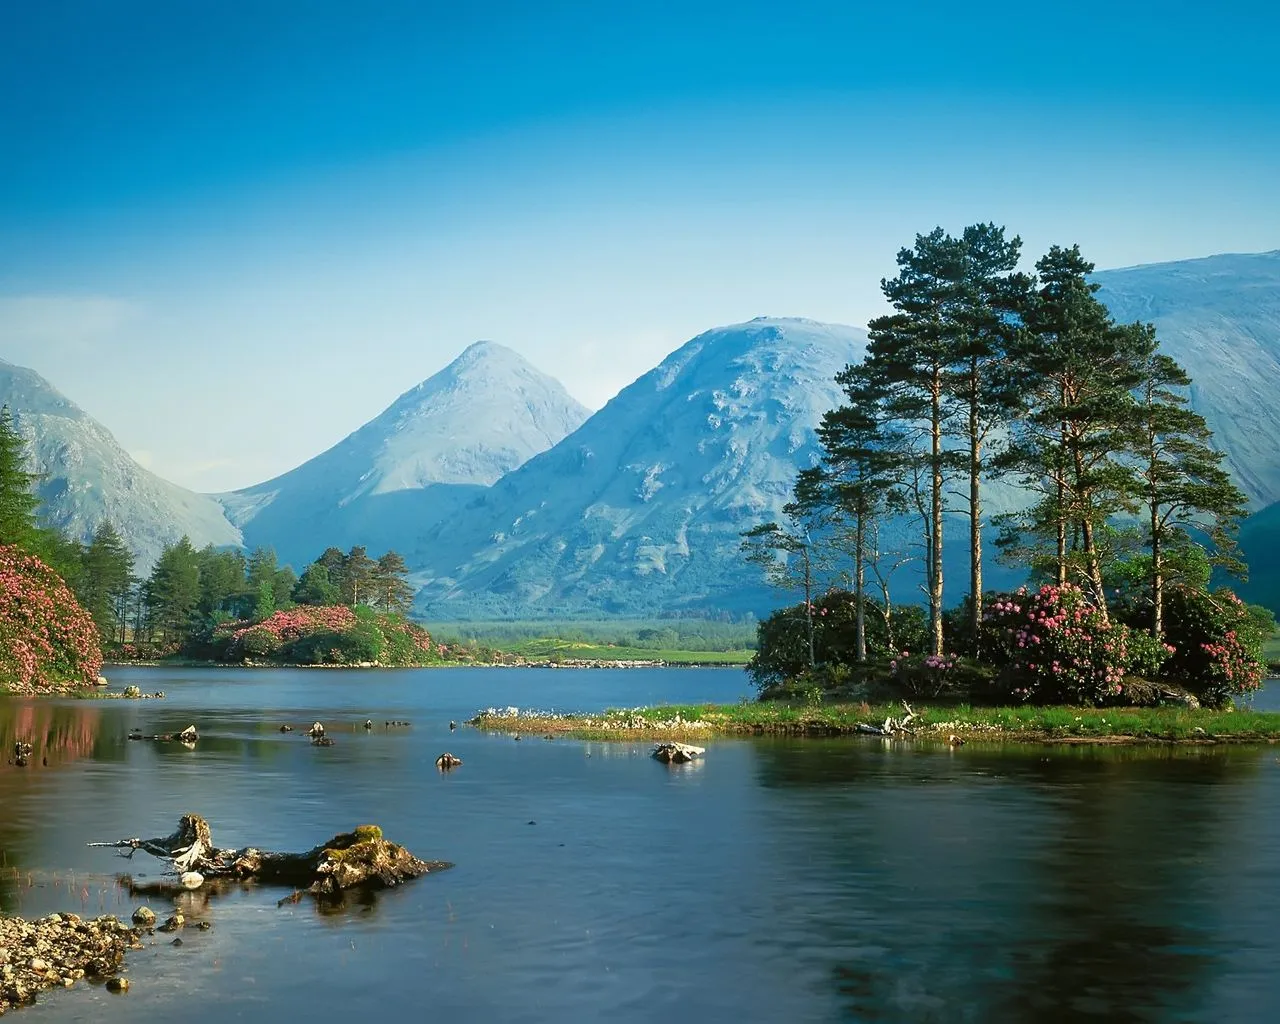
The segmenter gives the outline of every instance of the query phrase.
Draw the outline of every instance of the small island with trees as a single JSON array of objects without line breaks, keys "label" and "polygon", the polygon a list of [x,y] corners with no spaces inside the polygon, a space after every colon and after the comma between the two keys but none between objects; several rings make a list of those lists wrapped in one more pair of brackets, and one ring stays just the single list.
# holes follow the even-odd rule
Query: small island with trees
[{"label": "small island with trees", "polygon": [[[1018,271],[1021,242],[993,224],[977,224],[955,237],[937,228],[897,254],[898,276],[881,283],[893,311],[869,324],[866,356],[836,377],[847,400],[825,414],[819,429],[822,459],[801,467],[783,521],[762,524],[744,533],[743,553],[775,582],[804,596],[760,622],[757,652],[747,667],[761,701],[733,708],[685,707],[574,716],[480,714],[474,724],[488,728],[562,731],[605,736],[695,736],[718,732],[937,734],[957,742],[972,736],[1192,739],[1280,739],[1280,715],[1235,710],[1264,679],[1263,649],[1277,628],[1271,610],[1244,604],[1224,582],[1246,572],[1234,542],[1247,502],[1225,470],[1205,420],[1189,406],[1190,377],[1160,346],[1151,324],[1117,324],[1097,297],[1090,264],[1077,248],[1052,247],[1029,274]],[[944,552],[963,543],[968,579],[960,602],[944,585]],[[1026,582],[1002,593],[983,588],[991,540],[999,565]],[[918,582],[924,604],[901,603],[898,595]]]}]

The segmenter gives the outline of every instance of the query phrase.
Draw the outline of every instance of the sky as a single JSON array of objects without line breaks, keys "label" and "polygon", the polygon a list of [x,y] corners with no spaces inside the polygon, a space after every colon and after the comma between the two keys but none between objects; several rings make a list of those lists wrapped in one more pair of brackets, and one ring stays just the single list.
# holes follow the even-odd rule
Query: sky
[{"label": "sky", "polygon": [[109,429],[138,460],[169,480],[206,492],[248,486],[287,470],[334,444],[480,338],[511,346],[594,409],[689,338],[709,328],[769,314],[861,324],[884,310],[878,284],[918,233],[992,220],[1022,238],[1028,264],[1053,244],[1077,244],[1101,268],[1280,248],[1280,64],[1274,57],[1280,14],[1264,5],[1183,3],[1031,4],[732,2],[419,2],[62,0],[0,8],[0,359],[34,368]]}]

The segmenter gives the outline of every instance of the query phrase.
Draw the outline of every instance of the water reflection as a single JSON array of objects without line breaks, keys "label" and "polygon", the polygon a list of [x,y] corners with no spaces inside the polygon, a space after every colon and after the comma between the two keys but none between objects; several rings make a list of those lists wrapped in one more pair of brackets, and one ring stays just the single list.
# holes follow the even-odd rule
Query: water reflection
[{"label": "water reflection", "polygon": [[808,743],[760,744],[757,766],[760,784],[818,822],[796,822],[796,859],[807,889],[832,892],[835,905],[816,920],[824,947],[813,983],[830,985],[845,1014],[857,1020],[1140,1021],[1193,1018],[1226,954],[1213,936],[1211,907],[1238,796],[1261,769],[1257,751],[1157,751],[1126,748],[967,748],[962,752]]},{"label": "water reflection", "polygon": [[13,752],[17,742],[31,743],[32,749],[29,767],[54,765],[94,755],[95,747],[101,728],[101,709],[88,702],[57,704],[43,701],[0,698],[0,749],[4,754],[4,764],[0,765],[0,777],[7,770],[14,769]]}]

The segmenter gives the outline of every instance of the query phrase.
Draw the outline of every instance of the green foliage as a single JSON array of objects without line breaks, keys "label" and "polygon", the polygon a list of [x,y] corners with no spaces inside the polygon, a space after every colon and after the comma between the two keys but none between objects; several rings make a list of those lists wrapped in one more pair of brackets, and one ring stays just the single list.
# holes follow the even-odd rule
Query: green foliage
[{"label": "green foliage", "polygon": [[11,545],[29,550],[37,528],[36,514],[40,500],[32,490],[38,476],[27,471],[27,452],[25,440],[16,432],[9,409],[6,405],[0,408],[0,545]]},{"label": "green foliage", "polygon": [[1170,589],[1165,598],[1165,621],[1171,652],[1163,667],[1163,677],[1184,686],[1210,704],[1226,704],[1232,697],[1248,695],[1260,687],[1264,674],[1264,647],[1275,632],[1275,620],[1268,610],[1246,605],[1233,593],[1225,588],[1209,593],[1179,586]]},{"label": "green foliage", "polygon": [[[779,610],[760,623],[757,633],[757,650],[746,669],[758,688],[763,690],[782,681],[799,677],[809,669],[807,637],[808,621],[805,606],[801,604]],[[815,659],[819,666],[854,666],[858,661],[855,635],[857,603],[853,594],[843,590],[832,590],[818,597],[813,604],[813,627]],[[928,618],[919,606],[903,606],[895,609],[886,620],[883,608],[865,597],[868,655],[873,660],[886,661],[904,651],[917,650],[928,640]]]},{"label": "green foliage", "polygon": [[307,566],[292,593],[292,600],[298,604],[322,606],[338,603],[340,595],[338,587],[331,582],[328,568],[323,564],[317,562]]},{"label": "green foliage", "polygon": [[263,626],[259,625],[251,628],[244,633],[240,641],[239,652],[246,658],[266,658],[277,654],[283,648],[283,643],[279,636]]},{"label": "green foliage", "polygon": [[1070,703],[1098,704],[1123,702],[1125,676],[1138,672],[1153,673],[1169,653],[1153,637],[1105,617],[1079,587],[1047,584],[1036,591],[997,595],[986,606],[981,644],[985,656],[1000,669],[999,690],[1014,699],[1037,704]]},{"label": "green foliage", "polygon": [[91,615],[104,639],[123,638],[123,621],[133,580],[134,558],[109,520],[103,520],[98,526],[90,543],[81,553],[81,571],[72,588]]}]

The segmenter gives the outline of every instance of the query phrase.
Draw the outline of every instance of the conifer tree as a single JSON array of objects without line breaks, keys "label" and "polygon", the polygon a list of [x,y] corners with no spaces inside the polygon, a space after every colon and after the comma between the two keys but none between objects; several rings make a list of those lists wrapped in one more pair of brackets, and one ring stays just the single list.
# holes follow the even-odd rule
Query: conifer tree
[{"label": "conifer tree", "polygon": [[291,596],[293,601],[299,604],[318,606],[338,604],[340,598],[339,589],[330,581],[329,570],[318,561],[306,567]]},{"label": "conifer tree", "polygon": [[342,596],[345,603],[353,606],[370,601],[376,563],[368,556],[366,547],[357,545],[352,547],[343,559],[342,570]]},{"label": "conifer tree", "polygon": [[1137,392],[1134,455],[1138,463],[1137,485],[1145,513],[1150,558],[1149,581],[1153,636],[1163,637],[1164,591],[1169,572],[1169,550],[1187,542],[1189,529],[1201,529],[1212,541],[1211,560],[1237,573],[1244,569],[1235,552],[1235,534],[1239,522],[1247,513],[1247,500],[1222,467],[1224,455],[1210,447],[1212,435],[1203,417],[1188,407],[1187,389],[1192,379],[1173,358],[1153,350],[1143,366],[1143,377]]},{"label": "conifer tree", "polygon": [[40,501],[33,488],[38,476],[27,471],[27,449],[25,441],[16,429],[8,406],[4,405],[0,410],[0,543],[29,548],[37,532],[36,514]]},{"label": "conifer tree", "polygon": [[922,471],[924,488],[918,496],[925,535],[925,589],[929,610],[931,652],[943,653],[943,536],[944,488],[951,460],[944,446],[950,412],[948,375],[955,357],[953,311],[959,296],[957,280],[963,260],[962,245],[938,228],[928,235],[918,235],[913,249],[901,249],[897,257],[898,277],[882,281],[882,290],[896,312],[873,320],[868,326],[868,372],[884,390],[886,415],[911,432],[914,465]]},{"label": "conifer tree", "polygon": [[147,620],[151,628],[160,630],[167,641],[183,644],[189,640],[197,627],[200,596],[199,554],[193,547],[188,537],[184,535],[179,541],[164,548],[153,569],[145,590]]},{"label": "conifer tree", "polygon": [[373,606],[385,612],[407,614],[412,605],[414,591],[407,581],[408,568],[402,556],[394,551],[387,551],[377,562],[372,575],[371,589],[374,596],[372,600]]},{"label": "conifer tree", "polygon": [[1154,333],[1143,325],[1116,325],[1095,294],[1099,286],[1087,280],[1094,267],[1081,256],[1078,246],[1067,249],[1055,246],[1036,264],[1040,285],[1028,308],[1014,355],[1026,403],[1015,423],[1016,435],[1004,464],[1019,469],[1024,483],[1041,493],[1041,500],[1015,521],[1019,530],[1038,536],[1052,535],[1055,549],[1051,564],[1058,584],[1065,584],[1074,571],[1080,574],[1105,620],[1107,615],[1099,532],[1113,515],[1136,511],[1134,469],[1123,457],[1131,446],[1136,403],[1133,393],[1142,381],[1143,368],[1155,348]]},{"label": "conifer tree", "polygon": [[89,544],[83,549],[81,574],[75,589],[78,597],[97,625],[101,636],[105,638],[117,637],[121,631],[121,617],[133,580],[134,557],[110,521],[105,519],[99,523]]}]

